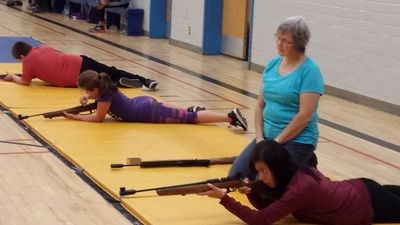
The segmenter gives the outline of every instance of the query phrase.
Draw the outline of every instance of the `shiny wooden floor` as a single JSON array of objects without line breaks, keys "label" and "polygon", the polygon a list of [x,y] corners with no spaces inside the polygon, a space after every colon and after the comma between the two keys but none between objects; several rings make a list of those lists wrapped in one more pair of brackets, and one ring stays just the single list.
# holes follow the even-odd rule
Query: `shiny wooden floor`
[{"label": "shiny wooden floor", "polygon": [[[100,61],[159,81],[158,90],[149,93],[163,100],[186,106],[195,104],[204,105],[210,110],[225,112],[234,107],[239,107],[250,123],[249,131],[241,134],[250,138],[254,136],[253,116],[256,98],[260,88],[260,74],[248,70],[245,62],[227,56],[206,56],[171,45],[164,39],[150,39],[146,37],[131,37],[125,36],[115,29],[108,30],[105,34],[91,34],[86,31],[92,26],[84,21],[76,20],[57,14],[31,14],[24,9],[16,10],[5,6],[4,2],[0,2],[0,35],[15,36],[32,36],[43,43],[67,53],[84,54]],[[6,115],[3,111],[0,115],[0,140],[10,143],[0,143],[0,224],[132,224],[70,169]],[[321,100],[319,111],[321,119],[320,128],[320,138],[317,152],[320,170],[334,179],[342,179],[358,177],[369,177],[386,184],[400,184],[400,117],[396,116],[330,96],[324,95]],[[23,144],[10,144],[15,142]]]}]

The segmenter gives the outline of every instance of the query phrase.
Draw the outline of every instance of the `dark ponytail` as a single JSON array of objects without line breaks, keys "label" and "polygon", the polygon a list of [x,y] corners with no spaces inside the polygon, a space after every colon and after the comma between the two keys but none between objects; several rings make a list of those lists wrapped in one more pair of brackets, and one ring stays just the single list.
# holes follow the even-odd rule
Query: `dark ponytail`
[{"label": "dark ponytail", "polygon": [[78,87],[88,90],[94,90],[96,87],[99,91],[100,95],[109,94],[112,92],[117,90],[117,86],[116,85],[106,73],[97,73],[96,71],[92,70],[86,70],[80,74],[78,81]]}]

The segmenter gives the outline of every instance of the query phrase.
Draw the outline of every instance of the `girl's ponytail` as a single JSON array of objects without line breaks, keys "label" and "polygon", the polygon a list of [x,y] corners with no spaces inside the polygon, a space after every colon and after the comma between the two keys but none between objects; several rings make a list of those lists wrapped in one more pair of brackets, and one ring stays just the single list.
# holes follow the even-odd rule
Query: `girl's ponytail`
[{"label": "girl's ponytail", "polygon": [[110,92],[118,90],[116,85],[106,73],[100,72],[102,73],[97,73],[96,71],[92,70],[86,70],[80,74],[78,81],[78,87],[88,90],[94,90],[94,87],[98,89],[101,95],[105,94],[109,94]]}]

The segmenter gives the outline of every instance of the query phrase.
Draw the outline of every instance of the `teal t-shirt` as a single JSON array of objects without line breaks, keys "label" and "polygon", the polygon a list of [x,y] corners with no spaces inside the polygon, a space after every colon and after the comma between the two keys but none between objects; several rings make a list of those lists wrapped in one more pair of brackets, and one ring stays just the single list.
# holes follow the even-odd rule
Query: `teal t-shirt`
[{"label": "teal t-shirt", "polygon": [[[322,95],[324,90],[324,81],[318,65],[311,59],[308,56],[299,67],[289,74],[282,76],[279,73],[278,69],[282,60],[282,56],[277,56],[268,62],[262,75],[263,87],[263,94],[265,105],[263,112],[264,124],[264,136],[269,139],[273,139],[279,135],[288,125],[299,111],[300,94],[308,92],[314,92]],[[292,141],[300,143],[316,145],[319,134],[317,123],[318,121],[317,107],[316,105],[310,121],[302,132],[297,135]]]}]

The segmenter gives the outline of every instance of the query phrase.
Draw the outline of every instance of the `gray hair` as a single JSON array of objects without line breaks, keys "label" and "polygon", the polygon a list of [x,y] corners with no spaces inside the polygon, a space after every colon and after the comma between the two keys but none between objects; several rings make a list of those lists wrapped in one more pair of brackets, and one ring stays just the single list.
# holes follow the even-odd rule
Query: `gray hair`
[{"label": "gray hair", "polygon": [[298,50],[304,53],[309,40],[311,36],[309,29],[303,17],[301,16],[292,16],[287,18],[278,26],[276,34],[283,33],[288,33],[292,34],[294,42],[294,47]]}]

